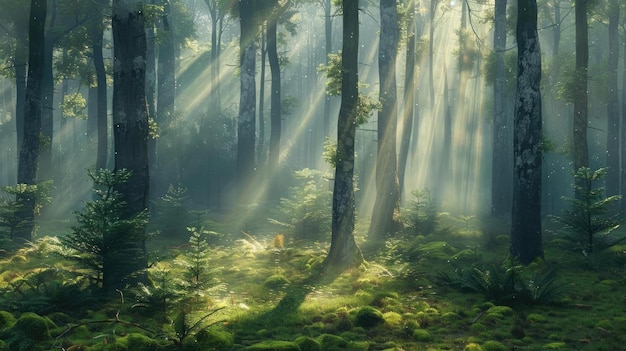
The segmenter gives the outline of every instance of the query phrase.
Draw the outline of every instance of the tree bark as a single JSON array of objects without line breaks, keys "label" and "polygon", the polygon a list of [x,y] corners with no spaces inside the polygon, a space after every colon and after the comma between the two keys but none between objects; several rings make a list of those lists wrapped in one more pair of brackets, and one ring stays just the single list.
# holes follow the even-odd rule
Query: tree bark
[{"label": "tree bark", "polygon": [[[399,197],[401,201],[406,195],[405,175],[412,135],[414,121],[416,113],[416,108],[417,72],[415,68],[416,44],[416,39],[419,34],[417,30],[416,20],[417,12],[416,0],[411,0],[409,3],[408,14],[406,18],[407,35],[405,73],[403,98],[404,102],[401,124],[402,128],[401,132],[400,149],[398,159],[398,173]],[[417,138],[417,134],[413,134],[413,138]]]},{"label": "tree bark", "polygon": [[241,35],[240,40],[240,94],[238,128],[237,159],[237,180],[238,202],[245,205],[249,200],[250,194],[249,187],[251,187],[256,167],[255,157],[256,121],[256,82],[255,78],[256,66],[256,48],[255,41],[257,33],[257,24],[255,19],[254,0],[243,0],[239,1],[240,24]]},{"label": "tree bark", "polygon": [[508,118],[506,103],[506,85],[504,57],[504,52],[506,48],[506,37],[507,33],[506,22],[506,14],[507,0],[495,0],[494,40],[495,69],[494,94],[494,112],[492,131],[493,135],[491,198],[491,214],[496,217],[503,217],[509,213],[511,206],[511,190],[512,182],[511,175],[512,167],[510,155],[511,136],[509,132],[511,128]]},{"label": "tree bark", "polygon": [[[574,107],[573,142],[574,150],[574,169],[575,171],[583,167],[589,167],[589,157],[587,133],[588,125],[588,93],[587,89],[588,73],[588,59],[589,55],[588,38],[587,9],[588,0],[575,0],[576,58],[576,77]],[[576,183],[580,182],[577,178]]]},{"label": "tree bark", "polygon": [[369,230],[369,239],[375,241],[382,238],[387,234],[397,231],[399,224],[394,218],[394,214],[399,210],[399,189],[397,173],[396,137],[397,131],[397,99],[396,64],[399,32],[396,0],[380,0],[380,7],[381,25],[378,57],[379,75],[379,95],[382,106],[378,113],[377,138],[378,149],[376,161],[376,198]]},{"label": "tree bark", "polygon": [[344,0],[342,5],[343,9],[343,25],[341,103],[338,119],[337,152],[337,162],[335,172],[332,209],[332,233],[330,249],[324,263],[325,269],[341,269],[357,266],[363,261],[363,257],[354,237],[355,214],[354,177],[354,146],[356,130],[356,117],[358,98],[358,49],[359,39],[358,0]]},{"label": "tree bark", "polygon": [[[269,145],[268,168],[269,172],[276,172],[279,168],[280,143],[282,126],[281,105],[281,75],[277,47],[277,29],[278,13],[274,13],[268,18],[267,31],[267,51],[271,74],[271,98],[270,117],[271,131]],[[276,4],[276,10],[280,5]],[[278,194],[277,190],[272,192]],[[273,190],[276,190],[274,185]]]},{"label": "tree bark", "polygon": [[619,109],[618,86],[617,79],[618,73],[619,43],[618,28],[620,17],[620,7],[616,0],[611,0],[609,4],[609,24],[608,28],[609,40],[609,47],[607,67],[608,87],[607,116],[607,130],[606,163],[607,169],[605,192],[607,196],[616,195],[620,194],[620,158],[619,154],[620,150],[620,124]]},{"label": "tree bark", "polygon": [[[131,218],[147,209],[149,182],[148,143],[148,113],[146,105],[145,85],[146,61],[146,39],[143,13],[141,1],[114,0],[113,5],[112,27],[114,46],[113,120],[114,124],[115,171],[126,170],[131,172],[130,179],[116,187],[126,204],[125,218]],[[129,274],[145,268],[147,264],[144,241],[136,242],[135,238],[144,236],[133,235],[129,240],[129,247],[136,249],[143,254],[139,257],[134,257],[125,268],[127,272],[122,272],[116,281],[125,277],[125,273]]]},{"label": "tree bark", "polygon": [[[23,142],[19,151],[18,171],[17,184],[35,185],[37,181],[37,172],[40,149],[40,141],[42,110],[42,101],[41,97],[42,91],[41,83],[43,78],[45,29],[45,25],[47,10],[47,0],[31,0],[28,36],[29,39],[28,74],[26,84],[24,121],[23,130]],[[32,240],[32,233],[35,225],[34,221],[36,202],[36,194],[32,191],[27,191],[16,194],[16,201],[19,205],[14,214],[23,222],[12,234],[12,240],[21,243]]]},{"label": "tree bark", "polygon": [[517,94],[515,106],[514,141],[514,167],[513,200],[511,237],[511,254],[519,259],[520,263],[527,265],[537,258],[543,258],[541,215],[542,127],[541,94],[540,90],[541,72],[541,55],[537,27],[537,5],[536,0],[518,0],[518,16],[516,34],[518,46],[518,53]]}]

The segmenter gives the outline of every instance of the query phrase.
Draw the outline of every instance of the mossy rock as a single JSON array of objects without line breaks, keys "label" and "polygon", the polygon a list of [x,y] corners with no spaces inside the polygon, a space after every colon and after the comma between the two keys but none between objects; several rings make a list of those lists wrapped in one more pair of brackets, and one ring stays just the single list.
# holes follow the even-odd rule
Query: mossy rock
[{"label": "mossy rock", "polygon": [[344,339],[338,336],[330,334],[322,334],[318,339],[321,345],[322,350],[327,351],[341,351],[346,349],[348,342]]},{"label": "mossy rock", "polygon": [[356,314],[355,319],[355,325],[363,327],[373,327],[385,322],[383,315],[380,311],[373,307],[369,306],[365,306],[360,308]]},{"label": "mossy rock", "polygon": [[508,316],[513,314],[514,312],[512,308],[508,306],[493,306],[488,309],[486,313],[489,314],[496,314],[504,316]]},{"label": "mossy rock", "polygon": [[490,340],[483,343],[482,347],[483,351],[508,351],[509,349],[508,347],[501,343],[497,341],[493,340]]},{"label": "mossy rock", "polygon": [[301,351],[321,351],[321,343],[316,340],[310,337],[306,336],[300,336],[296,338],[294,342],[299,346]]},{"label": "mossy rock", "polygon": [[276,274],[269,277],[263,283],[264,287],[271,289],[277,289],[282,288],[290,283],[290,281],[284,276],[280,274]]},{"label": "mossy rock", "polygon": [[399,313],[395,312],[387,312],[383,314],[383,318],[386,324],[393,327],[401,325],[403,320],[401,315]]},{"label": "mossy rock", "polygon": [[0,311],[0,331],[3,331],[12,327],[16,322],[16,320],[14,316],[10,313],[6,311]]},{"label": "mossy rock", "polygon": [[8,351],[8,347],[6,343],[2,340],[0,340],[0,351]]},{"label": "mossy rock", "polygon": [[31,312],[26,312],[20,316],[11,329],[11,334],[19,334],[24,337],[34,341],[46,341],[51,338],[50,329],[56,327],[56,325],[48,319]]},{"label": "mossy rock", "polygon": [[301,350],[297,343],[288,341],[278,341],[272,340],[274,341],[263,341],[259,343],[254,344],[244,349],[250,351],[301,351]]},{"label": "mossy rock", "polygon": [[210,329],[203,329],[197,332],[195,336],[196,341],[199,349],[204,350],[212,349],[213,350],[226,350],[232,348],[234,341],[233,335],[229,332],[218,328],[212,328]]},{"label": "mossy rock", "polygon": [[417,329],[413,331],[412,336],[413,339],[419,341],[423,342],[427,342],[432,341],[432,337],[430,333],[427,330],[423,329]]},{"label": "mossy rock", "polygon": [[369,342],[365,341],[351,341],[353,342],[349,342],[346,350],[351,351],[368,351],[369,349]]},{"label": "mossy rock", "polygon": [[131,333],[126,336],[126,343],[128,350],[137,351],[153,351],[158,350],[159,346],[156,340],[142,334],[136,333]]},{"label": "mossy rock", "polygon": [[596,325],[596,328],[601,328],[607,330],[613,330],[614,328],[613,324],[609,320],[603,319],[604,320],[600,320]]},{"label": "mossy rock", "polygon": [[464,347],[463,351],[483,351],[483,349],[479,344],[475,343],[469,343]]}]

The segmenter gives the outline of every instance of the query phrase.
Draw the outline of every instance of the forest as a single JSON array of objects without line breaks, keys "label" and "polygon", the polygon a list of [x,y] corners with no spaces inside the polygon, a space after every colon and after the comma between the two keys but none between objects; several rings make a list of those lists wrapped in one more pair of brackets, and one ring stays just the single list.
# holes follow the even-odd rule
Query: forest
[{"label": "forest", "polygon": [[623,227],[626,187],[626,1],[611,0],[0,0],[0,351],[190,351],[194,350],[391,351],[621,350],[626,341],[626,231]]}]

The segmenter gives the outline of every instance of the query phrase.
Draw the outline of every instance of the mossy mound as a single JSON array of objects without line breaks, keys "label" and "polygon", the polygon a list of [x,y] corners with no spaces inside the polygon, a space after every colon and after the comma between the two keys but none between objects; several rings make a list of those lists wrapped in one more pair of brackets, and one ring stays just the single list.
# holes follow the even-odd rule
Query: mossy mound
[{"label": "mossy mound", "polygon": [[460,251],[444,241],[434,241],[420,245],[419,245],[411,250],[415,256],[420,257],[424,257],[434,259],[446,260],[450,259]]},{"label": "mossy mound", "polygon": [[0,311],[0,332],[10,328],[16,323],[16,320],[14,316],[10,313],[6,311]]},{"label": "mossy mound", "polygon": [[154,351],[159,349],[159,346],[157,342],[149,337],[142,334],[136,333],[131,333],[126,336],[126,343],[128,350],[137,351]]},{"label": "mossy mound", "polygon": [[355,324],[358,326],[365,327],[365,328],[377,326],[378,325],[384,323],[385,320],[382,313],[374,307],[369,306],[365,306],[360,308],[356,314],[355,319]]},{"label": "mossy mound", "polygon": [[479,344],[473,343],[469,343],[464,347],[463,351],[483,351],[483,349]]},{"label": "mossy mound", "polygon": [[321,343],[316,340],[310,337],[306,336],[298,336],[300,337],[296,338],[294,342],[299,346],[301,351],[321,351]]},{"label": "mossy mound", "polygon": [[45,346],[51,339],[50,329],[56,327],[56,325],[48,319],[31,312],[25,312],[20,317],[10,329],[6,331],[8,336],[6,339],[7,345],[9,350],[40,350],[45,349]]},{"label": "mossy mound", "polygon": [[256,343],[244,349],[250,351],[301,351],[301,350],[297,343],[288,341],[262,341],[264,342]]},{"label": "mossy mound", "polygon": [[338,336],[330,334],[322,334],[318,339],[321,345],[322,350],[327,351],[342,351],[347,349],[348,343],[346,340]]},{"label": "mossy mound", "polygon": [[509,349],[508,347],[501,343],[497,341],[493,340],[490,340],[485,342],[482,346],[483,351],[508,351]]},{"label": "mossy mound", "polygon": [[290,283],[290,281],[284,276],[280,274],[276,274],[269,277],[264,281],[263,285],[265,288],[272,289],[278,289],[282,288]]},{"label": "mossy mound", "polygon": [[216,328],[210,329],[204,329],[197,332],[195,337],[198,349],[205,350],[211,349],[212,350],[226,350],[232,348],[234,342],[233,335],[226,331]]},{"label": "mossy mound", "polygon": [[430,333],[427,330],[423,329],[417,329],[413,331],[412,335],[413,339],[417,340],[418,341],[425,342],[432,341],[432,337]]}]

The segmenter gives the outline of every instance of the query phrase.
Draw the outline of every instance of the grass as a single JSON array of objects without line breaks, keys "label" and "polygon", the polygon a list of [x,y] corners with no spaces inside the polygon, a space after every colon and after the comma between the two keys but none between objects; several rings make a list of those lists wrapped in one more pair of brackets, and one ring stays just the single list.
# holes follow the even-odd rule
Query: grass
[{"label": "grass", "polygon": [[[308,348],[326,350],[586,350],[618,350],[626,341],[626,276],[624,272],[624,246],[604,253],[604,263],[590,267],[578,254],[562,250],[556,237],[545,237],[546,261],[543,265],[555,270],[559,284],[563,285],[563,294],[556,305],[513,304],[506,306],[487,299],[483,294],[460,290],[439,278],[442,271],[453,277],[455,271],[504,261],[509,244],[492,233],[468,227],[467,223],[455,224],[451,221],[446,230],[418,238],[398,238],[388,241],[386,247],[362,266],[334,276],[320,275],[319,264],[326,254],[327,243],[294,241],[286,237],[283,249],[271,247],[275,234],[267,225],[247,230],[262,246],[256,247],[246,245],[242,234],[222,223],[225,236],[218,246],[211,246],[207,264],[212,280],[224,288],[205,291],[195,308],[187,317],[190,325],[219,308],[202,322],[209,334],[196,330],[178,344],[173,343],[177,314],[171,311],[169,318],[158,320],[146,310],[130,308],[133,303],[130,290],[124,290],[126,301],[122,304],[118,295],[89,301],[85,306],[74,306],[70,309],[44,309],[36,312],[56,323],[48,340],[40,341],[42,350],[74,347],[81,350],[128,350],[131,343],[135,349],[174,350],[190,350],[203,343],[219,350],[271,349],[276,346],[285,349]],[[26,296],[43,304],[53,291],[51,281],[36,281],[35,275],[80,287],[80,274],[69,274],[79,269],[53,255],[56,241],[47,239],[0,260],[0,307],[19,319],[24,304],[14,304],[22,297],[14,295],[16,283]],[[169,268],[171,276],[183,276],[183,269],[174,263],[186,251],[185,238],[178,242],[159,239],[152,243],[154,249],[167,253],[161,265]],[[10,340],[12,328],[7,326],[0,334],[0,339]],[[363,322],[363,314],[372,312],[376,315],[374,322]],[[42,275],[41,270],[55,268],[54,274]],[[56,227],[49,232],[62,233],[64,229]],[[80,327],[67,332],[67,325]],[[46,233],[46,225],[42,224],[40,233]],[[26,277],[32,277],[31,281],[19,283]],[[272,346],[271,341],[283,342]]]}]

